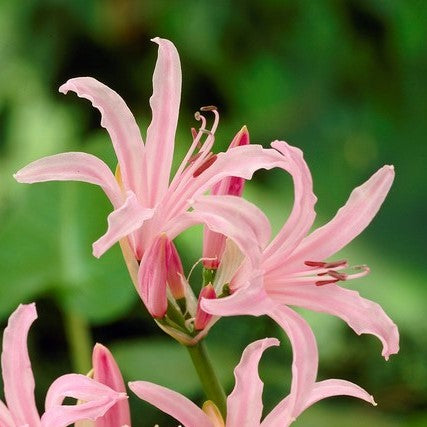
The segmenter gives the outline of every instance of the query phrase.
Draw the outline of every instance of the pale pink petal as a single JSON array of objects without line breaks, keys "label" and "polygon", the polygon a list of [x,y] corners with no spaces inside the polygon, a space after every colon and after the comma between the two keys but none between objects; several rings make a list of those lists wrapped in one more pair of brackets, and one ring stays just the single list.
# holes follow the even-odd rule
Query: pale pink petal
[{"label": "pale pink petal", "polygon": [[[111,213],[108,217],[108,229],[106,233],[93,244],[93,255],[98,258],[114,244],[124,237],[128,236],[133,232],[142,226],[145,221],[153,216],[153,209],[145,208],[140,204],[136,196],[132,191],[128,191],[126,200],[123,205]],[[138,252],[138,248],[134,248],[135,252]],[[131,236],[130,238],[131,243],[133,243]]]},{"label": "pale pink petal", "polygon": [[305,320],[299,315],[289,308],[285,306],[272,305],[272,307],[267,314],[283,328],[291,343],[293,354],[291,390],[289,396],[279,403],[265,419],[265,423],[281,421],[282,423],[271,425],[288,425],[303,409],[306,397],[311,391],[317,377],[318,359],[318,352],[315,338],[311,329]]},{"label": "pale pink petal", "polygon": [[280,153],[273,149],[265,149],[259,145],[248,145],[231,148],[224,153],[218,153],[215,161],[200,174],[196,176],[187,177],[184,184],[181,184],[178,188],[171,191],[165,199],[165,203],[162,207],[161,213],[167,220],[186,210],[191,202],[218,182],[227,177],[232,176],[250,179],[255,171],[259,169],[270,169],[276,167],[284,167],[287,163],[285,159]]},{"label": "pale pink petal", "polygon": [[16,427],[16,426],[11,415],[9,411],[3,402],[0,399],[0,426],[5,427]]},{"label": "pale pink petal", "polygon": [[311,260],[320,261],[334,254],[346,245],[362,232],[369,224],[377,213],[389,191],[394,178],[394,170],[393,166],[385,166],[379,170],[367,181],[362,185],[354,189],[345,205],[339,210],[334,218],[328,223],[322,227],[317,229],[311,234],[303,240],[301,244],[284,265],[283,271],[291,271],[304,265],[304,261]]},{"label": "pale pink petal", "polygon": [[173,417],[186,427],[213,427],[212,423],[206,414],[196,405],[191,401],[182,395],[176,392],[161,386],[151,383],[143,381],[129,382],[128,384],[130,388],[139,398],[148,402],[162,411]]},{"label": "pale pink petal", "polygon": [[318,401],[329,397],[338,396],[348,396],[358,398],[374,405],[376,404],[372,396],[362,388],[355,384],[348,381],[335,379],[320,381],[316,383],[307,398],[303,408],[302,408],[301,412]]},{"label": "pale pink petal", "polygon": [[256,341],[246,347],[239,363],[234,371],[235,381],[235,386],[232,392],[227,399],[227,425],[234,426],[256,427],[260,425],[263,407],[262,397],[263,383],[259,377],[258,372],[258,367],[261,356],[266,349],[272,346],[279,346],[279,341],[274,338],[267,338],[265,339]]},{"label": "pale pink petal", "polygon": [[251,228],[252,224],[246,224],[242,222],[239,224],[234,223],[230,217],[220,216],[214,206],[206,206],[207,209],[187,212],[176,217],[167,224],[164,230],[171,240],[186,229],[197,224],[204,224],[213,231],[220,233],[232,239],[244,254],[249,258],[253,265],[259,264],[261,257],[261,249],[257,241]]},{"label": "pale pink petal", "polygon": [[[60,377],[52,383],[47,393],[45,405],[45,412],[42,418],[42,427],[64,427],[77,421],[82,420],[95,420],[103,415],[120,400],[128,399],[124,392],[116,392],[109,387],[83,375],[73,374],[68,374]],[[66,396],[77,399],[84,402],[76,405],[61,405]]]},{"label": "pale pink petal", "polygon": [[293,147],[282,141],[275,141],[271,145],[280,152],[290,164],[283,168],[289,172],[292,177],[294,186],[294,202],[292,211],[288,219],[275,238],[267,248],[264,254],[264,267],[267,269],[283,262],[293,251],[297,247],[312,225],[315,217],[314,206],[316,202],[316,198],[313,192],[313,188],[311,175],[307,165],[304,160],[302,151],[295,147]]},{"label": "pale pink petal", "polygon": [[220,316],[226,316],[247,315],[260,316],[266,314],[269,310],[271,306],[271,301],[264,291],[262,283],[262,272],[260,272],[244,287],[240,288],[227,297],[216,299],[202,299],[200,303],[203,310],[213,315]]},{"label": "pale pink petal", "polygon": [[244,227],[246,233],[250,233],[252,238],[256,241],[260,248],[263,248],[269,241],[271,233],[271,227],[268,219],[262,211],[255,205],[244,199],[238,197],[225,195],[219,195],[215,196],[199,196],[192,205],[195,212],[210,212],[215,211],[217,215],[224,218],[238,226]]},{"label": "pale pink petal", "polygon": [[283,286],[283,291],[276,290],[272,292],[267,291],[272,298],[282,303],[292,305],[300,306],[311,310],[328,313],[339,317],[345,321],[357,334],[368,333],[377,336],[381,341],[383,345],[382,355],[388,360],[389,355],[399,352],[399,334],[396,326],[383,310],[380,305],[367,299],[361,297],[358,292],[346,289],[336,285],[332,284],[321,286],[296,284]]},{"label": "pale pink petal", "polygon": [[79,181],[86,182],[101,186],[112,203],[115,208],[119,207],[122,200],[121,191],[117,182],[113,174],[107,165],[100,159],[90,154],[78,152],[68,152],[42,158],[29,164],[14,174],[14,178],[21,183],[33,183],[51,181]]},{"label": "pale pink petal", "polygon": [[151,40],[159,45],[158,57],[153,76],[153,94],[150,100],[152,112],[152,121],[147,131],[146,144],[146,165],[149,206],[154,207],[167,191],[174,148],[175,135],[179,112],[181,89],[181,67],[178,53],[172,42],[157,37]]},{"label": "pale pink petal", "polygon": [[148,310],[153,317],[157,318],[161,318],[165,315],[167,307],[167,270],[166,255],[167,237],[164,233],[157,237],[144,254],[141,261],[138,273],[138,292]]},{"label": "pale pink petal", "polygon": [[111,138],[117,157],[121,172],[122,179],[125,189],[130,189],[134,191],[139,198],[144,196],[141,191],[144,177],[142,171],[142,167],[144,152],[144,147],[139,128],[131,112],[121,97],[114,91],[98,81],[90,77],[81,77],[68,80],[65,84],[60,87],[59,91],[65,94],[70,90],[76,93],[79,97],[87,99],[101,112],[101,124],[108,132]]},{"label": "pale pink petal", "polygon": [[4,386],[4,392],[6,403],[16,425],[20,426],[28,424],[35,427],[40,426],[40,420],[35,402],[34,393],[35,384],[27,347],[27,338],[29,329],[37,316],[36,308],[34,303],[26,305],[20,305],[12,314],[9,318],[8,325],[4,331],[3,338],[3,349],[1,357],[2,371]]},{"label": "pale pink petal", "polygon": [[[108,386],[115,391],[125,393],[126,391],[125,385],[119,368],[114,358],[109,350],[104,346],[100,344],[96,344],[94,348],[92,356],[93,374],[93,379],[98,382]],[[127,400],[120,400],[113,406],[112,406],[104,416],[97,419],[95,425],[97,427],[106,427],[131,425],[129,405]]]}]

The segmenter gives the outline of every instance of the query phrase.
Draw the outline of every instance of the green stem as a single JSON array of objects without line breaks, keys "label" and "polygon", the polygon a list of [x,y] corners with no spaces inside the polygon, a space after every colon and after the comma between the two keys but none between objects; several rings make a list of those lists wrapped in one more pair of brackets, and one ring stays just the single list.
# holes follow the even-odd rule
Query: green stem
[{"label": "green stem", "polygon": [[198,375],[207,398],[215,403],[224,418],[226,417],[226,396],[221,384],[215,372],[211,361],[209,357],[205,343],[201,341],[194,346],[187,346],[188,350]]},{"label": "green stem", "polygon": [[84,317],[75,312],[67,311],[65,313],[65,328],[71,355],[72,364],[74,372],[81,373],[85,375],[90,371],[92,363],[91,362],[91,356],[92,340],[88,323]]}]

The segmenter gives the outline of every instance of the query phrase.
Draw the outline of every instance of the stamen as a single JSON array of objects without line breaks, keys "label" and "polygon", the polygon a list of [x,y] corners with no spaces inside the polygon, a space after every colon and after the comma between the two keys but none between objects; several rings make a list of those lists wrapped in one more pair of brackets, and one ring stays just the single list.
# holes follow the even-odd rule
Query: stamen
[{"label": "stamen", "polygon": [[336,271],[332,270],[328,270],[328,272],[324,274],[327,274],[332,277],[338,280],[344,281],[347,280],[348,276],[348,275],[344,273],[340,273]]},{"label": "stamen", "polygon": [[323,280],[315,282],[316,287],[317,286],[321,286],[334,283],[338,282],[338,279],[332,279],[330,280]]},{"label": "stamen", "polygon": [[342,259],[344,260],[340,260],[332,262],[326,262],[310,261],[306,261],[303,263],[307,266],[312,267],[330,268],[334,268],[343,266],[347,266],[347,260]]},{"label": "stamen", "polygon": [[209,168],[216,160],[217,159],[217,155],[212,155],[214,154],[210,153],[207,158],[202,165],[197,168],[193,173],[193,177],[195,178],[202,174],[205,170]]}]

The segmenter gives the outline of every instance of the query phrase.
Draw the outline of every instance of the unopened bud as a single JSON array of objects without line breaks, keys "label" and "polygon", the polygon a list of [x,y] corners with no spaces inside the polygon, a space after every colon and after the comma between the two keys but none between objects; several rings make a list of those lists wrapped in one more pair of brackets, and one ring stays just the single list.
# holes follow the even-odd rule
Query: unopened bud
[{"label": "unopened bud", "polygon": [[196,330],[201,330],[205,328],[211,319],[212,315],[202,310],[200,303],[202,298],[211,299],[216,299],[216,294],[214,288],[211,283],[204,287],[203,287],[199,295],[195,320],[194,325]]},{"label": "unopened bud", "polygon": [[181,260],[175,246],[172,241],[168,240],[166,244],[166,258],[167,280],[168,285],[171,292],[173,296],[177,301],[185,297],[185,286],[183,282],[184,278],[184,274]]},{"label": "unopened bud", "polygon": [[167,309],[167,296],[166,292],[167,284],[167,274],[166,247],[170,242],[167,236],[163,233],[155,239],[149,248],[145,252],[142,258],[138,274],[138,291],[148,310],[153,317],[158,318],[163,318]]}]

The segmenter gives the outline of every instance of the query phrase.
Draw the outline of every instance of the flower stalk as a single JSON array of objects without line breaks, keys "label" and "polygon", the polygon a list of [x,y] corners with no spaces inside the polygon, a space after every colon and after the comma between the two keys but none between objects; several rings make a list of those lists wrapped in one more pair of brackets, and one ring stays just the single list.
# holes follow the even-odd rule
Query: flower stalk
[{"label": "flower stalk", "polygon": [[207,397],[207,399],[213,401],[220,411],[222,416],[226,419],[226,395],[213,366],[207,351],[207,348],[203,340],[192,346],[186,346],[198,375],[204,391]]}]

